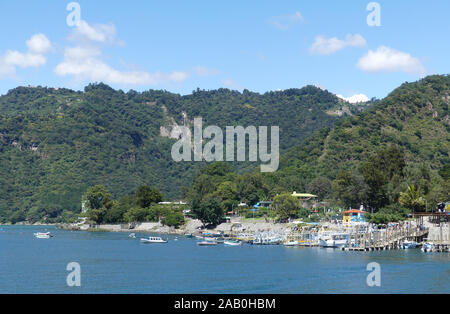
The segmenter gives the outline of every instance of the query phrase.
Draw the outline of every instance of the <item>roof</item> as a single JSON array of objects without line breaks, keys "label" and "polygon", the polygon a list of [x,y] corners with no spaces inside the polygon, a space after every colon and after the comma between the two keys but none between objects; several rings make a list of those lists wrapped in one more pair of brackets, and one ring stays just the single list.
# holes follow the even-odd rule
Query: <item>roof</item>
[{"label": "roof", "polygon": [[307,193],[298,193],[294,191],[292,194],[292,196],[297,197],[302,197],[313,198],[317,198],[317,195],[315,195]]},{"label": "roof", "polygon": [[360,210],[355,209],[351,209],[351,210],[344,211],[343,214],[354,213],[361,213],[363,214],[368,212]]}]

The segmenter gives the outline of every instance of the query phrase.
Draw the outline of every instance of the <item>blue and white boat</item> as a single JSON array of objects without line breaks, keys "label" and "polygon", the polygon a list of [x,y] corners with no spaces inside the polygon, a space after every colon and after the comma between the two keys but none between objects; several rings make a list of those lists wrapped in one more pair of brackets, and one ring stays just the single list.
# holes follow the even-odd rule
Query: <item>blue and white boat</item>
[{"label": "blue and white boat", "polygon": [[405,249],[413,249],[417,247],[418,243],[414,241],[410,241],[406,240],[402,243],[402,248]]},{"label": "blue and white boat", "polygon": [[430,242],[425,242],[427,243],[423,243],[422,246],[421,250],[424,252],[432,252],[433,248],[434,248],[434,244]]}]

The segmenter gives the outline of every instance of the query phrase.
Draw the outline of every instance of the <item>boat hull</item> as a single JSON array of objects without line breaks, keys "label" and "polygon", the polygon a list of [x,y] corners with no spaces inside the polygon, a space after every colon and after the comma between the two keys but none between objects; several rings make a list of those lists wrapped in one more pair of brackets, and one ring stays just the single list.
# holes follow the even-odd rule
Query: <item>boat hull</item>
[{"label": "boat hull", "polygon": [[200,246],[214,246],[218,244],[215,242],[209,241],[205,241],[203,242],[197,242],[197,245]]},{"label": "boat hull", "polygon": [[231,246],[238,246],[242,245],[242,242],[238,241],[234,242],[236,241],[224,241],[224,245]]}]

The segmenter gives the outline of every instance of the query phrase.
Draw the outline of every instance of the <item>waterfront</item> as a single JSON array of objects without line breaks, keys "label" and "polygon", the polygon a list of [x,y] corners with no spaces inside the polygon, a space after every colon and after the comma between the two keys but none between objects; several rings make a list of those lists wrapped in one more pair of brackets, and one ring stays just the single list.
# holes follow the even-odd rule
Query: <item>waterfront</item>
[{"label": "waterfront", "polygon": [[[174,241],[175,236],[168,236],[169,244],[147,245],[139,243],[139,238],[146,235],[137,233],[137,239],[128,238],[126,233],[98,232],[81,232],[58,230],[53,227],[21,226],[0,226],[0,293],[450,293],[450,255],[446,253],[424,253],[419,250],[399,250],[368,252],[347,252],[334,249],[312,248],[291,248],[280,246],[255,246],[245,245],[234,247],[219,245],[212,247],[198,247],[194,239],[188,239],[178,236],[178,241]],[[371,261],[381,264],[381,287],[368,287],[366,283],[367,272],[366,267]],[[71,262],[78,262],[81,266],[81,287],[70,287],[66,286],[67,266]],[[35,239],[32,233],[46,230],[51,231],[56,237],[49,239]]]}]

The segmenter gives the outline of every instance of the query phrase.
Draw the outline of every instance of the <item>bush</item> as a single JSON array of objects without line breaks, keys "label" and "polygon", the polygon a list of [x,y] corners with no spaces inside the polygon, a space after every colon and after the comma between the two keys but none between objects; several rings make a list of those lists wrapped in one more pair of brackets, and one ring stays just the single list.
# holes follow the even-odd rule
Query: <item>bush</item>
[{"label": "bush", "polygon": [[162,224],[168,226],[177,228],[182,225],[183,225],[185,221],[184,218],[183,214],[182,214],[179,212],[170,212],[161,220]]}]

